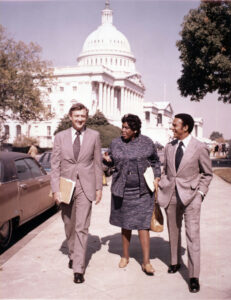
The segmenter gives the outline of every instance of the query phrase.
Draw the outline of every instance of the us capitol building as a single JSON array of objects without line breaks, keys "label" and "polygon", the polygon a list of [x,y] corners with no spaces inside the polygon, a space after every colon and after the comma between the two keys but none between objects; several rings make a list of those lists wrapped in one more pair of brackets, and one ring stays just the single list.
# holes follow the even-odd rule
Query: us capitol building
[{"label": "us capitol building", "polygon": [[[48,91],[47,97],[43,100],[48,109],[55,115],[50,121],[36,122],[31,122],[27,124],[22,124],[9,121],[4,130],[9,130],[9,138],[8,142],[13,142],[15,138],[25,135],[32,137],[36,137],[39,142],[40,147],[52,147],[54,135],[53,134],[63,116],[68,113],[70,106],[77,102],[81,102],[88,107],[90,115],[94,115],[97,110],[101,111],[111,124],[121,127],[121,117],[127,113],[138,114],[142,121],[142,133],[164,145],[171,140],[171,132],[169,129],[173,116],[173,110],[169,102],[144,102],[144,97],[145,89],[141,75],[137,72],[135,64],[136,60],[131,50],[130,44],[127,39],[113,24],[113,13],[110,8],[109,1],[106,1],[105,7],[102,11],[101,21],[101,25],[87,37],[83,45],[82,50],[77,59],[78,65],[74,67],[54,68],[54,75],[56,82]],[[202,129],[203,123],[202,119],[196,119],[194,133],[195,136],[202,137]]]}]

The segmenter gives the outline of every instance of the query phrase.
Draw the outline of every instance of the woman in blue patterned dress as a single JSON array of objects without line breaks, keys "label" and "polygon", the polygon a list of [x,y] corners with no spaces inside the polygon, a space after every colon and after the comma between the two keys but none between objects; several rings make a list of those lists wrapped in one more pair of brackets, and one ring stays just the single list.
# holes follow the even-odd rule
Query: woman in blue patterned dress
[{"label": "woman in blue patterned dress", "polygon": [[154,184],[157,189],[161,174],[160,167],[160,163],[154,143],[150,138],[141,134],[141,121],[138,116],[131,114],[127,114],[122,119],[122,136],[113,140],[110,146],[108,153],[104,153],[104,163],[110,166],[114,166],[115,170],[112,177],[111,193],[112,191],[110,224],[121,227],[123,252],[119,265],[120,269],[126,267],[129,261],[129,248],[132,230],[138,230],[143,256],[142,270],[148,275],[154,275],[154,269],[150,263],[150,237],[149,232],[154,203],[153,196],[146,183],[143,175],[147,167],[151,166],[155,176]]}]

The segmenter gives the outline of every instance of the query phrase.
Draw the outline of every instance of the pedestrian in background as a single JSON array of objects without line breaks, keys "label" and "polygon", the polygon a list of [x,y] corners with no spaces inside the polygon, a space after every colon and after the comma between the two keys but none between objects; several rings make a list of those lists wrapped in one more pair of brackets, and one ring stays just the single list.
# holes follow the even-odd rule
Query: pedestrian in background
[{"label": "pedestrian in background", "polygon": [[189,114],[176,114],[172,124],[172,128],[175,140],[167,144],[165,148],[163,172],[159,185],[158,201],[160,206],[164,207],[166,211],[170,244],[171,262],[167,273],[175,273],[181,268],[181,229],[183,215],[185,221],[186,237],[188,253],[189,289],[193,293],[200,291],[199,281],[200,267],[200,216],[201,204],[208,190],[208,187],[212,179],[212,172],[211,161],[209,157],[209,152],[205,144],[190,136],[194,126],[194,120]]},{"label": "pedestrian in background", "polygon": [[85,262],[88,234],[88,230],[90,222],[92,207],[92,201],[96,200],[96,205],[101,201],[102,193],[102,167],[101,146],[99,133],[85,126],[88,116],[88,110],[82,103],[77,103],[72,106],[69,111],[69,117],[72,123],[72,127],[57,133],[55,137],[51,160],[51,186],[54,198],[57,203],[61,202],[59,190],[59,186],[60,176],[76,182],[75,192],[70,204],[61,203],[62,218],[64,222],[66,237],[68,248],[69,264],[69,268],[73,268],[75,284],[84,282]]},{"label": "pedestrian in background", "polygon": [[36,158],[37,154],[38,154],[38,150],[35,144],[32,143],[28,151],[28,153],[31,157]]},{"label": "pedestrian in background", "polygon": [[131,114],[127,114],[122,119],[122,136],[113,140],[110,146],[108,153],[103,154],[104,162],[105,163],[116,168],[112,176],[111,194],[111,206],[110,223],[121,228],[123,252],[119,265],[120,269],[126,267],[129,262],[129,248],[132,230],[138,230],[139,237],[143,254],[142,270],[149,275],[154,275],[154,269],[150,263],[150,239],[149,232],[154,203],[154,198],[147,185],[143,174],[150,165],[155,175],[155,185],[158,186],[159,177],[161,173],[160,168],[160,163],[155,146],[151,139],[146,136],[141,135],[141,121],[138,116]]}]

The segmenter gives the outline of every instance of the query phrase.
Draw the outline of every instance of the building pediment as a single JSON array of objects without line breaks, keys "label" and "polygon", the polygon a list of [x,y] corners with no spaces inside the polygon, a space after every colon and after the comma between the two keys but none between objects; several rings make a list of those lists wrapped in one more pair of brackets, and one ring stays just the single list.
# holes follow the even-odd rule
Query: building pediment
[{"label": "building pediment", "polygon": [[128,76],[126,79],[134,83],[139,86],[143,89],[145,89],[145,87],[141,79],[141,75],[137,74],[133,74],[133,75]]}]

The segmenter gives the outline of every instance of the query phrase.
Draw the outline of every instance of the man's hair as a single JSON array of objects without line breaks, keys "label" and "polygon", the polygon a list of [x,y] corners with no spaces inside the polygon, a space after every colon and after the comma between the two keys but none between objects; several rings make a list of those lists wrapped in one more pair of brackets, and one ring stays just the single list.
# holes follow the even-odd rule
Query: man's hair
[{"label": "man's hair", "polygon": [[183,113],[181,113],[176,115],[175,114],[175,118],[178,118],[182,120],[183,126],[186,126],[187,124],[188,128],[188,132],[191,133],[194,127],[194,121],[191,115]]},{"label": "man's hair", "polygon": [[88,116],[89,110],[81,103],[75,103],[77,104],[73,104],[70,109],[69,112],[69,116],[71,116],[73,111],[81,110],[85,109],[87,114],[87,118]]},{"label": "man's hair", "polygon": [[121,120],[123,124],[124,123],[127,122],[128,126],[132,129],[130,130],[136,131],[136,135],[137,137],[140,133],[141,125],[142,123],[140,119],[137,115],[129,114],[127,114],[123,116]]}]

